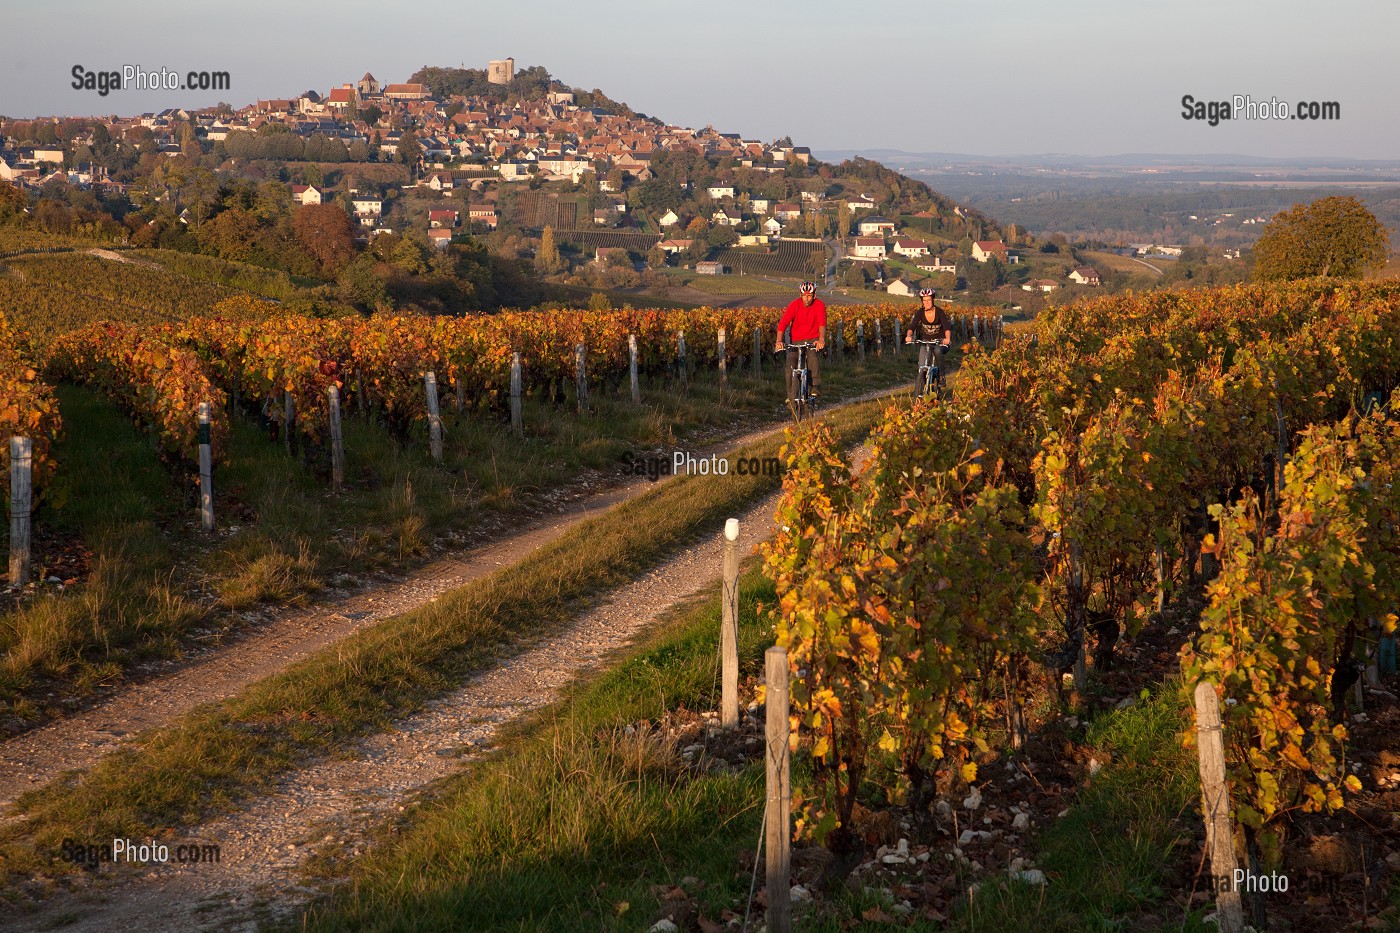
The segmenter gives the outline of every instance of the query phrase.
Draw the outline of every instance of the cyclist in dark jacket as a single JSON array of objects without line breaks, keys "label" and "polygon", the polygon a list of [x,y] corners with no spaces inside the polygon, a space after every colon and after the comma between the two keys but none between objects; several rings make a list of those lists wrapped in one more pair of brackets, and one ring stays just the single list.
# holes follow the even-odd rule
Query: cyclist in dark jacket
[{"label": "cyclist in dark jacket", "polygon": [[[936,349],[939,355],[936,361],[928,359],[927,355],[934,347],[920,347],[920,379],[922,379],[922,368],[932,362],[941,372],[943,368],[942,359],[948,348],[951,340],[951,329],[949,320],[943,309],[938,307],[935,302],[935,291],[930,288],[925,288],[920,291],[922,308],[913,315],[905,335],[905,343],[910,344],[916,340],[926,343],[936,343]],[[923,395],[924,385],[916,385],[916,394]]]},{"label": "cyclist in dark jacket", "polygon": [[905,344],[913,343],[915,339],[926,342],[940,341],[945,350],[951,342],[950,321],[943,310],[935,304],[935,291],[926,287],[919,292],[923,307],[913,315],[906,331]]}]

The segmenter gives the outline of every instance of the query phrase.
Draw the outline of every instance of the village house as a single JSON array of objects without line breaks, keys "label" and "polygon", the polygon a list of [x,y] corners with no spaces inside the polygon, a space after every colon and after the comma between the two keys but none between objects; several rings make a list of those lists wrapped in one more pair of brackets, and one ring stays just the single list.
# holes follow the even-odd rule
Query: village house
[{"label": "village house", "polygon": [[773,201],[767,198],[751,198],[749,204],[751,210],[757,214],[767,214],[772,207]]},{"label": "village house", "polygon": [[919,258],[928,256],[930,252],[929,245],[924,241],[906,237],[898,237],[894,239],[893,251],[897,254],[913,258]]},{"label": "village house", "polygon": [[354,195],[352,199],[352,209],[362,225],[368,227],[373,227],[382,214],[382,201],[378,197]]},{"label": "village house", "polygon": [[783,231],[783,225],[779,220],[774,217],[768,217],[761,225],[762,231],[772,236],[780,236]]},{"label": "village house", "polygon": [[674,254],[682,252],[689,249],[693,243],[693,239],[666,239],[658,242],[658,247],[669,254]]},{"label": "village house", "polygon": [[389,100],[404,101],[426,100],[431,95],[426,85],[415,83],[387,84],[383,89],[383,97]]},{"label": "village house", "polygon": [[442,209],[432,209],[428,211],[429,224],[430,228],[454,228],[458,226],[459,220],[458,210],[444,208]]},{"label": "village house", "polygon": [[874,210],[876,206],[875,202],[867,197],[860,196],[846,201],[847,208],[852,211],[863,210]]},{"label": "village house", "polygon": [[1087,266],[1082,266],[1076,268],[1069,273],[1069,279],[1077,284],[1096,287],[1101,284],[1100,276],[1094,268]]},{"label": "village house", "polygon": [[887,285],[886,290],[888,294],[905,297],[913,297],[917,292],[919,288],[906,278],[901,277],[892,281]]},{"label": "village house", "polygon": [[473,224],[482,224],[493,230],[498,226],[499,216],[495,208],[488,205],[486,206],[474,206],[469,209],[469,221]]},{"label": "village house", "polygon": [[728,208],[714,211],[711,216],[712,222],[718,225],[727,226],[736,226],[743,222],[743,214]]},{"label": "village house", "polygon": [[594,262],[599,265],[605,265],[609,260],[618,259],[626,259],[628,254],[627,249],[619,247],[598,247],[595,252]]},{"label": "village house", "polygon": [[312,205],[319,205],[323,203],[323,193],[318,187],[307,185],[292,185],[292,198],[303,206]]},{"label": "village house", "polygon": [[735,190],[732,186],[726,185],[715,185],[707,187],[707,193],[712,200],[719,200],[725,198],[733,198],[735,195]]},{"label": "village house", "polygon": [[1004,242],[998,241],[975,241],[972,247],[971,258],[980,262],[985,262],[994,256],[1004,263],[1008,258],[1008,251]]},{"label": "village house", "polygon": [[1059,283],[1052,279],[1034,279],[1020,286],[1023,290],[1030,291],[1052,292],[1060,287]]},{"label": "village house", "polygon": [[695,269],[697,274],[706,275],[722,275],[727,273],[727,268],[721,263],[717,261],[701,261],[696,263]]},{"label": "village house", "polygon": [[801,209],[799,205],[791,203],[778,203],[774,209],[774,217],[780,221],[788,221],[800,218],[801,214]]},{"label": "village house", "polygon": [[429,241],[437,248],[441,250],[445,250],[452,240],[453,234],[452,230],[443,228],[429,229],[427,233]]},{"label": "village house", "polygon": [[451,175],[443,172],[437,172],[431,174],[419,184],[423,186],[438,192],[453,190],[455,186]]},{"label": "village house", "polygon": [[671,227],[677,225],[680,220],[679,215],[673,210],[668,209],[657,221],[660,227]]},{"label": "village house", "polygon": [[884,259],[887,255],[884,237],[862,237],[854,238],[851,254],[853,258],[863,260],[873,260]]},{"label": "village house", "polygon": [[895,224],[891,221],[882,217],[871,217],[859,222],[858,229],[861,236],[878,236],[893,235],[896,229]]}]

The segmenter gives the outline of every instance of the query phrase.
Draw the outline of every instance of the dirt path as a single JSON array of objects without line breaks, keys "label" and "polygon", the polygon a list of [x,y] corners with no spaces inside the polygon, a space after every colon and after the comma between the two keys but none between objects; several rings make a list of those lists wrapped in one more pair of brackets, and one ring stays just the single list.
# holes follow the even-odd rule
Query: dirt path
[{"label": "dirt path", "polygon": [[[561,633],[539,641],[388,731],[369,737],[341,758],[320,763],[293,774],[247,809],[192,830],[179,842],[215,843],[221,848],[219,864],[111,872],[73,893],[61,895],[13,928],[0,916],[0,929],[37,929],[62,920],[65,930],[92,931],[129,928],[251,930],[259,920],[288,919],[316,892],[299,884],[296,872],[304,857],[319,845],[336,845],[353,856],[361,851],[371,830],[384,818],[404,808],[425,786],[464,767],[460,757],[491,747],[501,725],[555,701],[562,686],[626,646],[673,605],[718,580],[723,541],[718,535],[690,548],[634,582],[617,589]],[[749,553],[772,529],[776,493],[741,515],[741,553]]]},{"label": "dirt path", "polygon": [[[96,706],[22,734],[0,745],[0,824],[16,818],[10,805],[23,791],[46,783],[68,769],[86,769],[145,730],[168,724],[201,704],[222,700],[361,629],[434,600],[443,593],[516,562],[588,518],[654,487],[652,483],[640,481],[591,497],[563,513],[528,525],[508,538],[438,560],[402,578],[307,608],[275,610],[272,619],[248,636],[186,658],[175,669],[139,683],[128,684]],[[772,426],[709,448],[697,448],[696,455],[728,452],[772,432]],[[858,396],[846,405],[880,396],[883,391]]]}]

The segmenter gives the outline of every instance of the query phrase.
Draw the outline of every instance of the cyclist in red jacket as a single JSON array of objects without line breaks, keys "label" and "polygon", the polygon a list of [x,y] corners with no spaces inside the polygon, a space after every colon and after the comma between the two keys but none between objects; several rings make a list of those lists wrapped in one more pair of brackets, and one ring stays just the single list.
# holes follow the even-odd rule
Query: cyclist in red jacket
[{"label": "cyclist in red jacket", "polygon": [[[824,350],[826,331],[826,306],[815,294],[815,284],[805,281],[801,286],[800,297],[789,304],[777,325],[776,352],[785,349],[785,331],[791,326],[790,342],[799,343],[814,342],[815,351]],[[820,386],[819,355],[815,352],[806,354],[806,361],[810,376],[811,397],[816,399]],[[788,345],[787,352],[788,394],[792,397],[792,372],[797,366],[798,350]]]}]

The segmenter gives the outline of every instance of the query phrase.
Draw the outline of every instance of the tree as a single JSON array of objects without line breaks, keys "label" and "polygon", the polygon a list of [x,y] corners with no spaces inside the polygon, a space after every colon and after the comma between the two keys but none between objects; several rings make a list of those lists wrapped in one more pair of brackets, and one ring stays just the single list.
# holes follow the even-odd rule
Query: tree
[{"label": "tree", "polygon": [[1367,271],[1380,268],[1386,264],[1389,242],[1387,230],[1360,201],[1351,196],[1333,196],[1317,200],[1310,205],[1298,204],[1271,219],[1255,247],[1255,277],[1261,280],[1288,280],[1316,276],[1359,278]]},{"label": "tree", "polygon": [[402,133],[397,149],[397,153],[399,161],[413,169],[417,166],[421,158],[422,152],[422,147],[411,130],[407,130]]},{"label": "tree", "polygon": [[535,256],[535,267],[541,274],[554,274],[563,270],[563,262],[556,244],[552,226],[545,226],[543,229],[540,244]]},{"label": "tree", "polygon": [[346,213],[335,204],[304,205],[296,211],[293,218],[293,229],[295,237],[320,264],[325,273],[334,274],[354,255],[354,225]]}]

